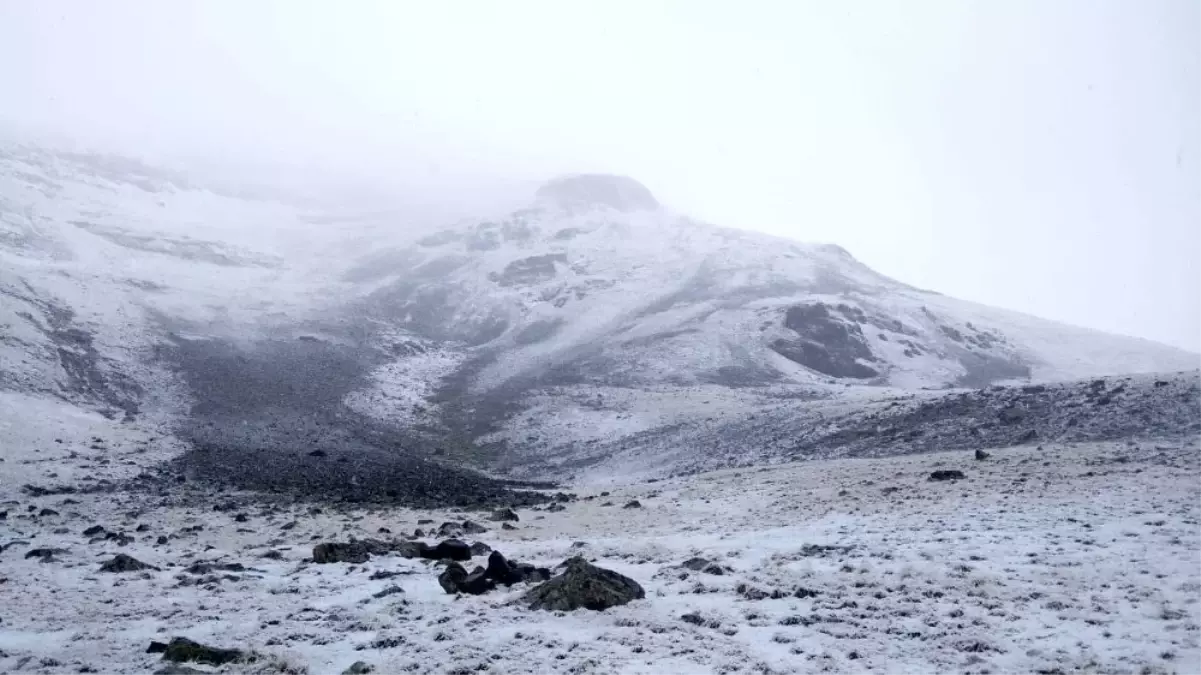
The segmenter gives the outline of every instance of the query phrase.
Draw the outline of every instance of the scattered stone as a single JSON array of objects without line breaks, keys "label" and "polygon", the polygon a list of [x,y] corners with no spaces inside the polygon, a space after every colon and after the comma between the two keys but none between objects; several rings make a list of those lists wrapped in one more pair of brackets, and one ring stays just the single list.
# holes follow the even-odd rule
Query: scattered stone
[{"label": "scattered stone", "polygon": [[103,540],[115,542],[117,546],[126,546],[134,541],[133,537],[122,533],[106,532]]},{"label": "scattered stone", "polygon": [[56,516],[60,515],[59,512],[49,508],[42,508],[38,513],[39,517],[43,517]]},{"label": "scattered stone", "polygon": [[493,581],[487,577],[487,570],[482,567],[476,567],[458,586],[460,592],[475,595],[483,594],[492,589],[495,585]]},{"label": "scattered stone", "polygon": [[158,545],[166,545],[169,541],[168,537],[164,535],[157,536],[156,543]]},{"label": "scattered stone", "polygon": [[366,675],[372,672],[373,667],[362,661],[357,661],[342,672],[342,675]]},{"label": "scattered stone", "polygon": [[771,593],[744,583],[738,585],[735,590],[741,596],[748,600],[756,601],[766,599],[771,597]]},{"label": "scattered stone", "polygon": [[151,641],[151,642],[147,649],[146,648],[146,653],[164,653],[167,649],[168,644],[164,643],[155,641]]},{"label": "scattered stone", "polygon": [[645,597],[645,593],[641,586],[634,580],[612,571],[594,566],[581,556],[568,559],[565,573],[532,589],[523,596],[531,609],[541,609],[555,611],[570,611],[580,608],[599,611]]},{"label": "scattered stone", "polygon": [[799,586],[793,593],[793,597],[800,599],[815,597],[819,595],[818,591]]},{"label": "scattered stone", "polygon": [[313,550],[312,556],[314,563],[323,564],[342,562],[357,564],[365,563],[370,557],[370,550],[360,542],[356,541],[347,543],[329,542],[316,545]]},{"label": "scattered stone", "polygon": [[102,564],[99,571],[110,573],[120,573],[147,570],[159,570],[159,568],[142,562],[126,554],[117,554],[114,558]]},{"label": "scattered stone", "polygon": [[637,509],[642,508],[642,504],[636,499],[628,502],[622,507],[625,509]]},{"label": "scattered stone", "polygon": [[139,525],[135,528],[135,532],[143,533],[150,531],[150,526],[144,523]]},{"label": "scattered stone", "polygon": [[378,592],[373,594],[372,597],[376,599],[381,599],[388,596],[396,594],[404,593],[404,589],[396,585],[391,585]]},{"label": "scattered stone", "polygon": [[495,521],[511,521],[515,522],[520,520],[519,515],[510,508],[505,508],[503,509],[499,509],[493,512],[490,517],[490,520]]},{"label": "scattered stone", "polygon": [[492,552],[492,548],[487,544],[477,541],[470,545],[470,551],[473,557],[486,555]]},{"label": "scattered stone", "polygon": [[552,503],[545,508],[546,511],[551,512],[558,512],[565,511],[566,507],[559,503]]},{"label": "scattered stone", "polygon": [[185,570],[186,572],[197,575],[204,575],[211,574],[217,571],[232,572],[243,572],[248,571],[246,567],[240,563],[225,563],[196,561]]},{"label": "scattered stone", "polygon": [[446,559],[454,561],[467,561],[472,557],[471,548],[465,543],[456,539],[449,539],[440,543],[431,549],[426,549],[423,553],[423,557],[434,559]]},{"label": "scattered stone", "polygon": [[462,532],[466,534],[478,534],[485,533],[489,530],[481,525],[480,525],[469,520],[464,520],[462,524]]},{"label": "scattered stone", "polygon": [[82,535],[89,537],[95,536],[105,532],[105,528],[100,525],[93,525],[82,531]]},{"label": "scattered stone", "polygon": [[449,563],[438,578],[438,582],[445,592],[449,594],[455,594],[459,592],[459,586],[468,576],[466,569],[461,565],[456,562]]},{"label": "scattered stone", "polygon": [[1031,429],[1023,433],[1018,439],[1017,443],[1028,443],[1037,440],[1038,434],[1035,429]]},{"label": "scattered stone", "polygon": [[522,576],[506,559],[500,551],[492,551],[488,559],[486,571],[486,577],[499,584],[510,586],[522,580]]},{"label": "scattered stone", "polygon": [[508,522],[504,522],[501,526],[501,530],[517,530],[517,528]]},{"label": "scattered stone", "polygon": [[183,637],[174,637],[170,641],[163,652],[163,659],[178,663],[193,662],[217,666],[241,660],[246,656],[241,650],[216,648],[204,645]]},{"label": "scattered stone", "polygon": [[307,454],[312,457],[322,458],[326,457],[328,453],[326,451],[319,449],[311,451]]},{"label": "scattered stone", "polygon": [[683,563],[681,567],[691,570],[713,575],[724,575],[726,572],[725,568],[718,564],[701,557],[693,557]]},{"label": "scattered stone", "polygon": [[409,572],[382,570],[377,570],[369,576],[369,580],[382,580],[406,574],[409,574]]},{"label": "scattered stone", "polygon": [[293,520],[283,525],[280,529],[284,531],[288,531],[294,529],[298,526],[298,521]]},{"label": "scattered stone", "polygon": [[21,489],[24,493],[34,497],[50,496],[62,494],[72,494],[76,492],[76,488],[69,486],[59,486],[43,487],[30,484],[24,484]]},{"label": "scattered stone", "polygon": [[931,473],[928,479],[930,481],[937,481],[958,480],[967,478],[961,470],[936,470]]},{"label": "scattered stone", "polygon": [[68,549],[45,547],[40,547],[28,551],[24,557],[25,559],[38,558],[43,562],[50,562],[55,560],[57,555],[68,553]]},{"label": "scattered stone", "polygon": [[248,522],[249,518],[246,513],[239,513],[234,516],[234,521],[239,523],[243,523]]},{"label": "scattered stone", "polygon": [[991,455],[983,450],[979,449],[975,449],[975,460],[979,461],[983,461],[988,459]]}]

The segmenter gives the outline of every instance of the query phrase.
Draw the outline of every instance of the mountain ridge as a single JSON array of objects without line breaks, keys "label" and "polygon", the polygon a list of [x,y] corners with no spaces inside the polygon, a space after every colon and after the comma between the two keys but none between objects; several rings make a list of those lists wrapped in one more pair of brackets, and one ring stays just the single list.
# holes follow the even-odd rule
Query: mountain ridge
[{"label": "mountain ridge", "polygon": [[[0,387],[54,395],[161,426],[175,434],[229,443],[231,453],[269,438],[272,444],[314,443],[313,437],[286,429],[298,412],[319,412],[325,422],[426,455],[512,468],[512,457],[572,455],[582,444],[616,442],[627,436],[696,423],[713,415],[707,399],[720,401],[724,416],[750,415],[781,402],[830,398],[876,400],[895,391],[944,390],[1197,368],[1197,355],[1136,338],[1116,337],[920,290],[875,272],[835,244],[808,244],[699,222],[660,205],[651,192],[630,178],[591,174],[562,177],[545,184],[526,208],[418,234],[400,231],[393,220],[333,218],[303,207],[204,186],[123,163],[27,149],[0,152],[0,323]],[[247,403],[234,417],[214,415],[245,394]],[[282,410],[250,403],[272,398],[287,402]],[[226,373],[216,384],[201,369]]]}]

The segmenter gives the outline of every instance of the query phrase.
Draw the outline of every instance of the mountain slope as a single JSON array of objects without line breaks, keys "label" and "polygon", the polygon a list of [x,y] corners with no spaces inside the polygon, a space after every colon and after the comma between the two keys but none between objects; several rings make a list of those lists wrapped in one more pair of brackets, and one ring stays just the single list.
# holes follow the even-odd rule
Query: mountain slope
[{"label": "mountain slope", "polygon": [[[911,391],[1197,368],[1198,356],[1146,341],[1113,336],[948,298],[879,275],[835,245],[808,244],[700,223],[671,212],[634,180],[610,176],[572,176],[544,185],[529,207],[496,219],[415,233],[397,222],[347,217],[197,184],[183,176],[115,158],[10,146],[0,157],[0,387],[55,396],[166,429],[197,445],[232,453],[338,444],[357,454],[366,447],[441,460],[467,460],[509,470],[577,459],[595,465],[605,453],[580,452],[651,432],[670,439],[677,430],[825,399],[854,406]],[[687,448],[656,449],[686,463]],[[301,475],[318,469],[306,460],[294,464]],[[363,466],[355,481],[380,473]]]}]

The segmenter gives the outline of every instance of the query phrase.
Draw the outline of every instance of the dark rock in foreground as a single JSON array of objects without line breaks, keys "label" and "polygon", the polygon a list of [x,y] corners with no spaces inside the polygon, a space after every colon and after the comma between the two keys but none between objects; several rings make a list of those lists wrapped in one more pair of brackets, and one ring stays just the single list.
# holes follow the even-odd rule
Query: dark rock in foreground
[{"label": "dark rock in foreground", "polygon": [[563,574],[527,592],[522,598],[531,608],[555,611],[570,611],[581,608],[599,611],[645,597],[645,592],[637,582],[613,571],[593,566],[583,558],[578,556],[568,560]]},{"label": "dark rock in foreground", "polygon": [[219,666],[244,659],[246,655],[241,650],[210,647],[183,637],[175,637],[168,643],[163,651],[163,659],[179,663],[186,662],[193,662],[216,666]]},{"label": "dark rock in foreground", "polygon": [[965,474],[959,470],[936,470],[930,474],[928,481],[935,481],[960,480],[966,478]]},{"label": "dark rock in foreground", "polygon": [[464,561],[470,560],[472,556],[471,548],[465,543],[456,539],[448,539],[431,548],[427,548],[423,550],[422,557],[441,560]]},{"label": "dark rock in foreground", "polygon": [[457,563],[452,563],[447,565],[443,572],[439,575],[438,580],[439,584],[447,594],[457,594],[459,585],[467,576],[467,571],[463,566]]}]

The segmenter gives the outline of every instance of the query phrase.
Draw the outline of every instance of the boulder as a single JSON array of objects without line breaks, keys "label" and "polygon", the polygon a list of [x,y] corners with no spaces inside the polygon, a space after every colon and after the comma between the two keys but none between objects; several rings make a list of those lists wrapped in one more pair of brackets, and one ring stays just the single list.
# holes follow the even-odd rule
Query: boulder
[{"label": "boulder", "polygon": [[431,559],[443,559],[455,561],[466,561],[471,559],[472,555],[469,545],[457,539],[448,539],[423,552],[423,557]]},{"label": "boulder", "polygon": [[642,504],[637,500],[632,500],[628,502],[622,507],[625,509],[638,509],[642,508]]},{"label": "boulder", "polygon": [[464,567],[456,562],[449,563],[438,578],[438,582],[445,592],[449,594],[455,594],[459,592],[459,585],[467,578],[468,574]]},{"label": "boulder", "polygon": [[928,479],[930,481],[937,481],[958,480],[967,478],[961,470],[936,470],[931,473]]},{"label": "boulder", "polygon": [[486,576],[495,582],[506,586],[510,586],[522,580],[522,576],[506,559],[500,551],[492,551],[489,556],[486,571]]},{"label": "boulder", "polygon": [[591,565],[585,558],[576,556],[567,561],[566,572],[532,589],[522,597],[530,608],[554,611],[570,611],[581,608],[599,611],[645,597],[645,592],[637,582],[616,572]]},{"label": "boulder", "polygon": [[459,591],[465,593],[473,595],[479,595],[485,593],[495,587],[494,582],[488,578],[486,569],[482,567],[477,567],[458,584]]},{"label": "boulder", "polygon": [[343,671],[342,670],[342,675],[366,675],[374,669],[369,665],[362,661],[356,661],[356,662]]},{"label": "boulder", "polygon": [[493,550],[490,546],[482,542],[478,542],[471,543],[470,550],[472,556],[481,556],[489,554]]}]

